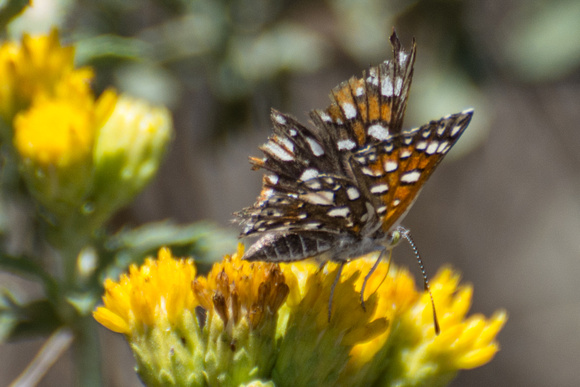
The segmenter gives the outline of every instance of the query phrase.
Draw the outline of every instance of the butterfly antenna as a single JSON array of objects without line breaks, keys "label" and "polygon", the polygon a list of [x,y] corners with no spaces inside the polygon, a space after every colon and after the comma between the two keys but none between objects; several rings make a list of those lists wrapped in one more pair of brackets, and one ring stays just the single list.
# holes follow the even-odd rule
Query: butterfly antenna
[{"label": "butterfly antenna", "polygon": [[339,280],[345,263],[341,261],[338,271],[331,288],[328,307],[328,322],[330,323],[331,318],[332,306],[333,299],[335,288],[336,287]]},{"label": "butterfly antenna", "polygon": [[434,300],[432,293],[430,289],[429,283],[425,269],[421,258],[415,243],[410,235],[410,231],[403,227],[398,227],[398,232],[399,230],[401,236],[406,239],[411,246],[413,250],[420,268],[423,277],[424,283],[424,290],[428,292],[431,300],[433,312],[434,328],[436,335],[440,335],[440,327],[439,325],[435,307]]}]

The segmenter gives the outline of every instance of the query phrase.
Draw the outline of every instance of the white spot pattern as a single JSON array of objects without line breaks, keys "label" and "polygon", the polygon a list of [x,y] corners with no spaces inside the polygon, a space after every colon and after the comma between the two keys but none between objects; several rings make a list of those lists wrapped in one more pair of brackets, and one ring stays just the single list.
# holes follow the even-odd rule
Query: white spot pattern
[{"label": "white spot pattern", "polygon": [[390,160],[386,160],[384,164],[384,168],[386,172],[393,172],[397,170],[398,168],[398,164],[396,161]]},{"label": "white spot pattern", "polygon": [[319,205],[334,205],[334,193],[330,191],[320,191],[318,192],[313,192],[303,195],[303,199],[307,201],[312,204]]},{"label": "white spot pattern", "polygon": [[324,155],[324,150],[320,144],[317,141],[310,137],[306,137],[306,141],[307,141],[313,154],[318,157]]},{"label": "white spot pattern", "polygon": [[400,95],[402,90],[403,80],[401,77],[397,77],[396,80],[395,91],[395,95]]},{"label": "white spot pattern", "polygon": [[435,141],[433,142],[431,142],[427,148],[426,153],[429,155],[431,155],[435,153],[436,152],[439,145],[439,142]]},{"label": "white spot pattern", "polygon": [[386,192],[388,192],[389,188],[387,184],[385,183],[381,184],[379,184],[372,187],[371,186],[370,192],[374,194],[382,194]]},{"label": "white spot pattern", "polygon": [[384,96],[389,97],[393,95],[393,86],[392,81],[390,77],[385,77],[381,85],[381,94]]},{"label": "white spot pattern", "polygon": [[268,141],[264,146],[265,148],[271,152],[274,156],[280,160],[285,161],[293,161],[294,157],[292,153],[290,153],[286,150],[281,147],[276,143],[272,141]]},{"label": "white spot pattern", "polygon": [[300,180],[304,181],[312,179],[318,177],[319,173],[316,169],[312,168],[308,168],[310,169],[306,169],[302,174],[301,173]]},{"label": "white spot pattern", "polygon": [[380,124],[375,124],[371,126],[370,126],[368,130],[368,135],[380,141],[388,140],[389,136],[389,131],[384,127]]},{"label": "white spot pattern", "polygon": [[345,116],[348,119],[352,119],[356,117],[357,115],[357,111],[354,105],[350,103],[344,103],[340,106],[342,106]]},{"label": "white spot pattern", "polygon": [[346,140],[342,140],[338,141],[337,146],[338,150],[350,150],[356,147],[356,143],[350,139],[344,139]]},{"label": "white spot pattern", "polygon": [[418,170],[412,170],[401,175],[400,180],[403,183],[411,184],[417,182],[421,176],[421,172]]},{"label": "white spot pattern", "polygon": [[357,188],[351,186],[347,188],[347,195],[350,200],[355,200],[359,198],[360,197],[360,193]]},{"label": "white spot pattern", "polygon": [[328,211],[327,214],[332,217],[343,217],[345,218],[349,216],[350,214],[350,209],[347,207],[336,207],[338,208],[334,208]]},{"label": "white spot pattern", "polygon": [[451,137],[455,137],[459,132],[462,128],[462,126],[460,125],[456,125],[451,131]]}]

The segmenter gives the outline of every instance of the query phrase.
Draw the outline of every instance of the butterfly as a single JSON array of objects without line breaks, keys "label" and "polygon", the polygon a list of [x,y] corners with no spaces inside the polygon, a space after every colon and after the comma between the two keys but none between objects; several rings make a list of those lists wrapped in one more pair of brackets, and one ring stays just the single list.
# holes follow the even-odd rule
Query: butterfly
[{"label": "butterfly", "polygon": [[402,125],[412,78],[416,51],[415,40],[408,51],[403,48],[395,31],[390,38],[394,58],[369,69],[361,78],[353,77],[334,88],[330,94],[331,104],[325,110],[312,110],[310,116],[313,126],[305,126],[289,115],[272,109],[273,133],[261,148],[264,158],[250,158],[253,168],[266,170],[260,195],[254,205],[236,213],[242,228],[241,237],[254,236],[259,237],[246,252],[243,258],[250,261],[286,262],[315,257],[322,262],[333,261],[341,264],[335,283],[338,279],[343,265],[350,260],[375,251],[381,252],[377,261],[403,237],[409,240],[416,253],[416,248],[405,229],[398,225],[411,207],[428,178],[468,126],[473,114],[472,109],[447,116],[410,130],[403,130]]}]

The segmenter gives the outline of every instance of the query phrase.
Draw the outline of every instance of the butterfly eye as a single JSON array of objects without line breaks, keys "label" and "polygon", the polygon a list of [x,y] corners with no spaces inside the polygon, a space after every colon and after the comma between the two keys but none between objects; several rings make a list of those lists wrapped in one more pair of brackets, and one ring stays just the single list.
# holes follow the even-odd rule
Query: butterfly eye
[{"label": "butterfly eye", "polygon": [[387,248],[392,248],[398,245],[401,240],[402,236],[401,232],[399,228],[396,229],[392,231],[390,231],[387,235],[385,244]]}]

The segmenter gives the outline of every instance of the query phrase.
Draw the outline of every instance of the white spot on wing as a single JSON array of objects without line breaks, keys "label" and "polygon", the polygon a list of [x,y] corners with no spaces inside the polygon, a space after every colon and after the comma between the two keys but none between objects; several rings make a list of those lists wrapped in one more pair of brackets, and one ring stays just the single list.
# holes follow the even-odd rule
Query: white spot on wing
[{"label": "white spot on wing", "polygon": [[379,81],[378,80],[376,72],[376,67],[375,69],[374,67],[369,70],[369,77],[367,77],[367,83],[369,83],[375,86],[378,86]]},{"label": "white spot on wing", "polygon": [[307,201],[312,204],[319,205],[334,205],[334,193],[331,191],[320,191],[316,192],[309,193],[305,195],[302,195],[303,199]]},{"label": "white spot on wing", "polygon": [[403,149],[400,153],[399,157],[402,159],[404,159],[410,157],[412,154],[411,150],[407,149]]},{"label": "white spot on wing", "polygon": [[375,124],[371,126],[370,126],[368,130],[368,135],[373,137],[378,140],[381,141],[387,140],[389,138],[389,134],[388,130],[381,125],[379,124]]},{"label": "white spot on wing", "polygon": [[294,137],[295,135],[296,137],[297,131],[294,129],[290,129],[289,131],[290,135]]},{"label": "white spot on wing", "polygon": [[279,142],[292,153],[294,152],[294,145],[292,141],[285,137],[276,137],[276,140]]},{"label": "white spot on wing", "polygon": [[337,144],[338,150],[350,150],[354,148],[355,148],[356,145],[355,142],[350,139],[347,139],[343,140],[339,140]]},{"label": "white spot on wing", "polygon": [[359,198],[360,196],[360,194],[357,188],[353,187],[348,187],[347,190],[347,195],[350,200],[355,200]]},{"label": "white spot on wing", "polygon": [[318,111],[320,117],[323,121],[327,122],[331,122],[332,120],[331,118],[326,112],[322,111]]},{"label": "white spot on wing", "polygon": [[401,182],[410,184],[415,183],[418,181],[421,176],[421,172],[417,170],[412,170],[402,175],[400,179]]},{"label": "white spot on wing", "polygon": [[287,123],[286,118],[279,114],[276,114],[275,117],[275,121],[280,124],[283,125],[285,125]]},{"label": "white spot on wing", "polygon": [[392,81],[390,77],[387,76],[383,78],[381,86],[381,94],[384,96],[389,97],[393,95],[393,86]]},{"label": "white spot on wing", "polygon": [[306,169],[302,174],[301,173],[300,180],[304,181],[309,180],[315,178],[319,175],[319,173],[316,169],[312,168],[308,168],[310,169]]},{"label": "white spot on wing", "polygon": [[307,141],[314,155],[318,157],[324,154],[324,150],[320,144],[317,141],[310,137],[306,137],[306,141]]},{"label": "white spot on wing", "polygon": [[355,96],[360,97],[364,95],[365,93],[365,89],[362,87],[357,87],[355,91]]},{"label": "white spot on wing", "polygon": [[373,170],[372,168],[366,167],[362,167],[361,170],[363,173],[364,174],[368,176],[379,177],[383,175],[383,171],[381,169]]},{"label": "white spot on wing", "polygon": [[451,137],[454,137],[459,133],[462,128],[462,126],[461,125],[457,125],[452,129],[451,133]]},{"label": "white spot on wing", "polygon": [[267,178],[268,179],[270,184],[272,185],[276,185],[277,184],[279,180],[279,176],[274,174],[270,175],[268,175]]},{"label": "white spot on wing", "polygon": [[436,152],[440,142],[434,141],[432,142],[431,142],[427,148],[426,153],[430,155],[434,154]]},{"label": "white spot on wing", "polygon": [[277,158],[280,160],[285,161],[290,161],[294,160],[294,156],[286,150],[281,147],[276,143],[272,141],[268,141],[264,146],[267,150]]},{"label": "white spot on wing", "polygon": [[388,172],[392,172],[396,171],[398,167],[398,163],[396,161],[390,160],[386,160],[384,166],[385,171]]},{"label": "white spot on wing", "polygon": [[441,142],[437,150],[437,153],[443,153],[444,150],[448,147],[449,143],[448,141],[444,141],[442,142]]},{"label": "white spot on wing", "polygon": [[305,185],[309,188],[313,190],[318,190],[322,188],[322,186],[319,180],[317,179],[313,179],[305,181]]},{"label": "white spot on wing", "polygon": [[261,195],[260,195],[262,199],[267,200],[271,198],[274,194],[275,193],[273,189],[270,188],[262,190]]},{"label": "white spot on wing", "polygon": [[374,194],[382,194],[388,191],[389,189],[388,185],[386,184],[379,184],[372,187],[371,186],[370,192]]},{"label": "white spot on wing", "polygon": [[427,148],[427,142],[425,141],[419,141],[421,142],[417,143],[416,148],[418,150],[423,150]]},{"label": "white spot on wing", "polygon": [[352,119],[356,117],[357,115],[357,111],[354,105],[350,103],[344,103],[341,105],[344,111],[345,117],[348,119]]},{"label": "white spot on wing", "polygon": [[397,77],[395,83],[396,81],[395,90],[395,95],[400,95],[402,90],[403,80],[401,77]]},{"label": "white spot on wing", "polygon": [[343,217],[345,218],[349,216],[350,212],[349,208],[347,207],[336,207],[338,208],[334,208],[328,211],[327,214],[332,217]]},{"label": "white spot on wing", "polygon": [[402,51],[400,51],[399,54],[399,60],[403,65],[404,63],[405,62],[406,62],[408,55],[406,52]]}]

